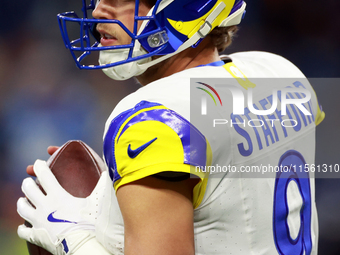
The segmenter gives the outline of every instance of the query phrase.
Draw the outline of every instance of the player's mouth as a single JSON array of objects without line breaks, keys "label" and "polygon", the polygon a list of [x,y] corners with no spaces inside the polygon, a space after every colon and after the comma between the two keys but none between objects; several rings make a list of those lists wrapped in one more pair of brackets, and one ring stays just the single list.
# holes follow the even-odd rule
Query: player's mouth
[{"label": "player's mouth", "polygon": [[105,31],[101,30],[98,30],[99,34],[100,32],[100,38],[101,36],[100,42],[102,46],[108,46],[117,45],[118,41],[117,37],[113,36],[115,35],[110,34]]}]

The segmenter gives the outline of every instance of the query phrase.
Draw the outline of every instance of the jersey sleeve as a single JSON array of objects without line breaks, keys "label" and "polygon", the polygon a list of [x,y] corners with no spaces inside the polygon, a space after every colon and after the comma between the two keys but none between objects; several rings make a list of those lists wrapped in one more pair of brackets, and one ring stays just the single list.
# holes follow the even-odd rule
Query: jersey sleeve
[{"label": "jersey sleeve", "polygon": [[194,171],[197,167],[201,168],[211,164],[211,150],[209,144],[204,136],[188,121],[175,112],[160,104],[142,101],[133,108],[122,113],[112,120],[104,138],[104,157],[116,190],[123,185],[146,177],[164,172],[192,173],[201,180],[194,189],[194,208],[198,206],[204,195],[208,174],[202,171]]}]

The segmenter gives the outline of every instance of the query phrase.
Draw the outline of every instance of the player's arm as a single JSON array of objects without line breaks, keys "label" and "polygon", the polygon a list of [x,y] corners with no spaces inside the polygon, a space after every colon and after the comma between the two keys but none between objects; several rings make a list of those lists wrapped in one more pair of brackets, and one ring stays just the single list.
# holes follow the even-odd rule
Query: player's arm
[{"label": "player's arm", "polygon": [[[211,157],[211,151],[208,141],[191,123],[175,112],[162,105],[145,101],[116,117],[110,124],[107,130],[104,141],[104,151],[105,159],[113,181],[124,222],[124,251],[126,255],[142,254],[174,254],[178,255],[185,254],[194,254],[194,238],[193,215],[194,208],[198,207],[203,198],[207,181],[206,173],[194,171],[197,166],[210,165]],[[189,178],[191,173],[194,178]]]},{"label": "player's arm", "polygon": [[123,216],[125,229],[125,255],[133,255],[137,254],[142,255],[156,255],[160,254],[165,255],[195,255],[194,240],[193,213],[193,200],[192,196],[194,187],[197,183],[197,179],[190,179],[174,182],[163,180],[150,176],[122,186],[117,191],[117,196],[120,208]]}]

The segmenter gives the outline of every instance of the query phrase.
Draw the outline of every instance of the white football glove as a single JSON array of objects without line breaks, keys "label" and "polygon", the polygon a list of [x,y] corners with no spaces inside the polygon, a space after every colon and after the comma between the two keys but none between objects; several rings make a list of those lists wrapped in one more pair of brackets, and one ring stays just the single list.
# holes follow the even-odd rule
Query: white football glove
[{"label": "white football glove", "polygon": [[[105,184],[110,183],[106,180],[109,178],[107,171],[103,172],[96,186],[91,195],[86,198],[78,198],[71,195],[62,188],[47,165],[45,161],[37,160],[34,165],[34,171],[40,184],[47,195],[42,192],[36,183],[32,178],[25,178],[22,184],[22,190],[27,198],[20,198],[17,203],[17,210],[20,216],[31,224],[32,228],[27,227],[24,225],[19,225],[18,232],[19,237],[39,246],[56,255],[72,254],[81,246],[86,242],[94,237],[95,233],[95,222],[100,212],[101,201],[105,195]],[[31,205],[28,200],[32,203]]]}]

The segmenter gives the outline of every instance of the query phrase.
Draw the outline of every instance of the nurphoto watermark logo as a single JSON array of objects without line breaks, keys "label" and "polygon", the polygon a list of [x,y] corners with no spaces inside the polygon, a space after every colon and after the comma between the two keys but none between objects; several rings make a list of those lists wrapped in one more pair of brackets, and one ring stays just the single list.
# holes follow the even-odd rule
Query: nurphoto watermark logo
[{"label": "nurphoto watermark logo", "polygon": [[[200,111],[201,115],[208,115],[208,101],[210,100],[214,102],[215,107],[221,107],[232,108],[232,114],[231,119],[221,118],[213,119],[213,126],[230,124],[231,128],[234,124],[252,127],[262,127],[267,123],[273,127],[275,123],[279,123],[284,127],[295,127],[299,124],[295,115],[299,112],[306,117],[314,119],[311,103],[311,93],[302,82],[297,80],[284,83],[284,87],[277,88],[274,80],[269,80],[261,79],[258,86],[255,84],[250,87],[238,86],[238,84],[228,84],[229,80],[224,83],[207,84],[209,83],[196,81],[196,89],[200,90],[205,92],[201,96]],[[240,118],[236,121],[232,116],[247,116],[240,122]],[[224,95],[228,95],[228,99],[223,99]]]}]

